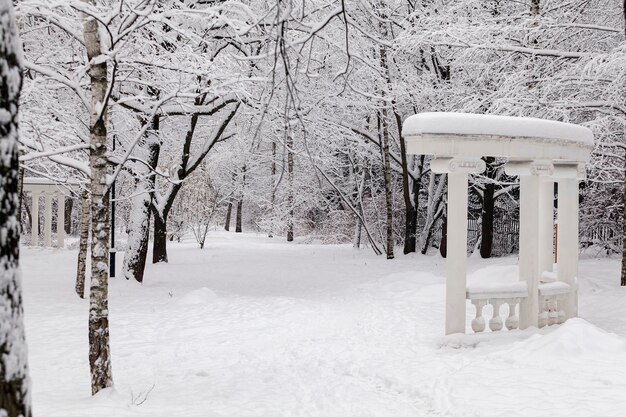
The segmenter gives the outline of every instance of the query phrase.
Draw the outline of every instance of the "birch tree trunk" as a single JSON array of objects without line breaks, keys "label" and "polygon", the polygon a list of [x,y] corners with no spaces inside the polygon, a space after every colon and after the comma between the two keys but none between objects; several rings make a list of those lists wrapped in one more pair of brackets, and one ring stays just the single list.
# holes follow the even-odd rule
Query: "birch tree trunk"
[{"label": "birch tree trunk", "polygon": [[22,80],[21,47],[17,33],[12,3],[10,0],[0,0],[0,180],[2,184],[0,196],[0,235],[4,236],[0,243],[0,328],[0,416],[9,417],[31,417],[30,390],[28,378],[27,352],[24,329],[20,271],[19,266],[19,199],[18,192],[19,172],[17,136],[18,132],[18,109]]},{"label": "birch tree trunk", "polygon": [[287,156],[288,178],[288,193],[287,200],[288,208],[287,231],[287,241],[289,242],[293,241],[294,237],[294,191],[293,187],[294,179],[294,167],[293,144],[293,138],[290,132],[287,136]]},{"label": "birch tree trunk", "polygon": [[[108,305],[108,264],[109,260],[108,249],[110,231],[109,216],[109,194],[106,180],[107,170],[107,130],[106,121],[107,109],[106,97],[108,84],[106,60],[102,59],[101,47],[97,20],[85,14],[83,26],[85,44],[90,65],[91,112],[90,119],[90,161],[91,179],[90,183],[91,211],[91,273],[89,326],[89,355],[92,395],[113,385],[110,360]],[[94,6],[94,0],[82,0],[86,3]]]},{"label": "birch tree trunk", "polygon": [[[621,286],[626,286],[626,154],[624,157],[624,177],[623,184],[624,188],[623,217],[623,237],[622,235],[623,243],[622,263],[621,270]],[[626,37],[626,0],[624,0],[623,6],[624,26],[624,33]]]},{"label": "birch tree trunk", "polygon": [[90,214],[89,195],[87,191],[84,191],[81,196],[81,219],[80,228],[81,226],[79,241],[79,249],[77,267],[77,271],[75,288],[76,292],[80,298],[84,298],[86,267],[86,260],[89,240]]},{"label": "birch tree trunk", "polygon": [[276,160],[275,162],[276,154],[276,142],[272,140],[272,151],[271,170],[270,170],[271,202],[270,208],[271,212],[271,220],[268,235],[269,238],[273,238],[274,224],[275,207],[276,187],[276,179],[275,181],[276,173]]}]

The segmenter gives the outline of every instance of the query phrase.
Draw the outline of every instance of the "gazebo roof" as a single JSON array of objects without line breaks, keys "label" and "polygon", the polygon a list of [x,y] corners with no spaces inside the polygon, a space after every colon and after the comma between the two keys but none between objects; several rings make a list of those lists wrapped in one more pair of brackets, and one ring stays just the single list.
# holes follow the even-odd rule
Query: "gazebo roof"
[{"label": "gazebo roof", "polygon": [[408,152],[412,154],[426,154],[444,157],[466,156],[477,157],[487,156],[506,157],[512,159],[538,159],[573,162],[587,162],[594,144],[593,135],[590,129],[577,125],[542,119],[463,113],[417,113],[405,120],[403,127],[403,135],[406,139]]}]

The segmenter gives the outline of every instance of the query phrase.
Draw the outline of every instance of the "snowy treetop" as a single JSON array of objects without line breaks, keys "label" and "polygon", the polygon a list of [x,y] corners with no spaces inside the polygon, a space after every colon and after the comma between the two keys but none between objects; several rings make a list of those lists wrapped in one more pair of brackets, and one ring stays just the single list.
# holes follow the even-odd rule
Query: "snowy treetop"
[{"label": "snowy treetop", "polygon": [[593,146],[594,141],[592,131],[584,126],[543,119],[480,114],[445,112],[428,112],[410,116],[404,123],[402,132],[405,137],[426,134],[479,135],[534,138],[542,138],[551,141],[563,141],[572,142],[587,146]]}]

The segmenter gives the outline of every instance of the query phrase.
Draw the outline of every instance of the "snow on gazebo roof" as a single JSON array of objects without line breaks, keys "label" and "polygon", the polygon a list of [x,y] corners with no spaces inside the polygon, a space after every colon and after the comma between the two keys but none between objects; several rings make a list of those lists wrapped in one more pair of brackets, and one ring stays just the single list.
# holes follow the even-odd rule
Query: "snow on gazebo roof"
[{"label": "snow on gazebo roof", "polygon": [[481,114],[433,112],[413,115],[406,119],[403,125],[403,135],[406,139],[408,152],[414,154],[431,154],[437,156],[499,156],[511,158],[521,158],[578,161],[583,162],[588,160],[594,143],[593,134],[590,129],[578,125],[542,119]]}]

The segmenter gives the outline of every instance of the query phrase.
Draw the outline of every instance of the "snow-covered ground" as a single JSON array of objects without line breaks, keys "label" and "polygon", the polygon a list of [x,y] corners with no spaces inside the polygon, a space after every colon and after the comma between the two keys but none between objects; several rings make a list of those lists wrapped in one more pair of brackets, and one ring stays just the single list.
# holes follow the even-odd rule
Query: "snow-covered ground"
[{"label": "snow-covered ground", "polygon": [[[115,388],[91,398],[87,357],[87,302],[73,294],[76,252],[22,248],[26,319],[35,416],[53,417],[128,416],[234,417],[259,416],[381,417],[422,416],[533,416],[624,417],[626,408],[626,289],[618,286],[619,260],[582,260],[581,266],[580,318],[546,329],[443,338],[444,260],[437,256],[401,256],[393,262],[347,246],[288,244],[256,235],[212,232],[203,251],[190,241],[169,246],[170,264],[148,265],[144,286],[118,278],[111,280],[110,297],[112,360]],[[471,279],[515,279],[515,258],[485,260],[470,258]]]}]

